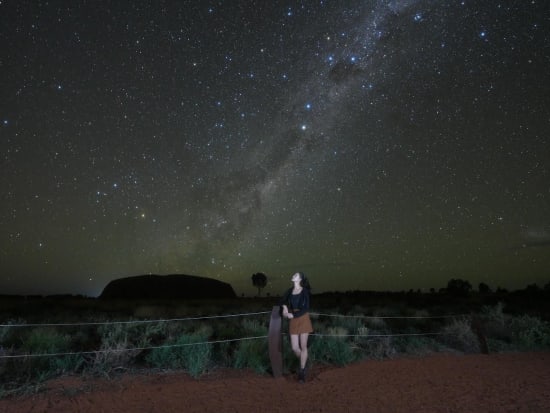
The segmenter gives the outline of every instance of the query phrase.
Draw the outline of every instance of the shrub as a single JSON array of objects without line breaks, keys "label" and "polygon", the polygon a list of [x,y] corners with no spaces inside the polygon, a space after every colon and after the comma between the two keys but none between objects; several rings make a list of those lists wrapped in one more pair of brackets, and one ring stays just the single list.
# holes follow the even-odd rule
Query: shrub
[{"label": "shrub", "polygon": [[268,352],[268,345],[266,339],[252,339],[240,341],[234,353],[234,361],[233,366],[239,369],[250,368],[257,372],[257,373],[264,374],[268,371],[270,364]]},{"label": "shrub", "polygon": [[224,320],[224,322],[216,322],[215,324],[214,333],[216,338],[221,340],[230,339],[236,339],[242,337],[244,333],[243,331],[242,324],[237,321],[239,320],[232,319]]},{"label": "shrub", "polygon": [[490,352],[499,352],[512,351],[515,349],[514,348],[513,344],[507,341],[499,340],[500,339],[487,338],[487,342],[488,348]]},{"label": "shrub", "polygon": [[[37,378],[41,380],[60,374],[77,370],[83,366],[84,360],[81,355],[74,354],[54,356],[54,354],[70,352],[71,340],[70,336],[58,333],[55,329],[49,328],[38,328],[32,330],[24,340],[21,348],[25,353],[44,356],[24,358],[20,363],[16,362],[13,366],[19,369],[18,374],[24,373],[29,378]],[[52,354],[52,356],[47,356],[47,354]]]},{"label": "shrub", "polygon": [[550,348],[550,324],[535,317],[526,315],[518,316],[507,315],[503,312],[504,304],[500,302],[495,307],[482,307],[481,316],[484,323],[484,327],[488,342],[492,351],[523,350]]},{"label": "shrub", "polygon": [[[8,326],[4,327],[0,327],[0,356],[10,355],[13,353],[12,349],[15,345],[15,341],[20,341],[13,338],[15,328],[9,326],[15,324],[22,324],[25,322],[21,322],[10,320],[4,323]],[[9,373],[13,370],[14,360],[5,358],[7,359],[0,359],[0,377],[3,377]]]},{"label": "shrub", "polygon": [[413,355],[426,355],[434,351],[440,350],[440,344],[435,340],[431,337],[427,336],[405,336],[403,337],[396,337],[392,340],[397,352],[402,353]]},{"label": "shrub", "polygon": [[222,343],[217,343],[213,346],[212,353],[212,357],[213,361],[217,366],[224,367],[231,367],[233,364],[233,354],[235,346],[233,342],[220,342]]},{"label": "shrub", "polygon": [[10,324],[14,324],[13,322],[9,321],[5,324],[9,325],[7,327],[0,327],[0,348],[4,346],[6,340],[9,335],[10,331],[10,327],[9,326]]},{"label": "shrub", "polygon": [[250,336],[258,336],[267,335],[268,329],[266,325],[258,320],[254,319],[246,319],[242,321],[242,326],[245,335]]},{"label": "shrub", "polygon": [[[253,339],[238,341],[233,356],[233,367],[241,369],[244,368],[250,368],[259,373],[263,374],[267,372],[270,366],[267,338],[261,339]],[[265,320],[251,319],[244,319],[241,324],[241,333],[240,338],[245,337],[254,337],[267,336],[268,332],[268,328]]]},{"label": "shrub", "polygon": [[131,365],[135,360],[143,351],[141,348],[150,346],[152,341],[159,336],[163,336],[167,334],[167,328],[165,323],[127,324],[116,323],[114,324],[105,324],[99,327],[99,331],[101,338],[101,344],[99,352],[96,353],[93,362],[93,369],[97,371],[109,371],[113,368],[127,367]]},{"label": "shrub", "polygon": [[67,350],[70,343],[69,337],[59,334],[55,330],[47,328],[36,328],[38,329],[33,329],[23,343],[22,349],[31,354],[54,353]]},{"label": "shrub", "polygon": [[346,365],[356,360],[356,357],[350,344],[345,335],[347,334],[347,330],[336,327],[327,329],[327,336],[316,336],[310,347],[310,357],[315,360],[338,365]]},{"label": "shrub", "polygon": [[108,371],[115,365],[118,367],[128,365],[138,352],[134,350],[127,350],[133,347],[129,335],[129,330],[132,326],[125,324],[107,324],[99,327],[99,332],[101,336],[101,345],[99,350],[95,355],[93,361],[93,369],[97,371]]},{"label": "shrub", "polygon": [[[377,359],[390,358],[395,355],[398,351],[394,348],[392,337],[373,337],[361,340],[360,346],[363,350],[367,358]],[[375,330],[370,333],[375,336],[377,333]]]},{"label": "shrub", "polygon": [[198,332],[193,334],[182,334],[174,343],[166,343],[165,347],[155,348],[151,352],[145,359],[155,367],[162,368],[181,368],[186,370],[191,376],[196,377],[204,373],[207,369],[211,360],[212,348],[212,344],[206,343],[208,339],[208,335],[203,332]]},{"label": "shrub", "polygon": [[468,319],[456,319],[442,329],[443,336],[441,336],[444,343],[455,349],[468,353],[474,353],[479,352],[479,342],[477,337],[472,330]]},{"label": "shrub", "polygon": [[524,349],[533,349],[550,348],[550,324],[539,319],[539,318],[523,315],[524,316],[513,317],[510,324],[510,328],[512,332],[514,342]]},{"label": "shrub", "polygon": [[484,332],[488,339],[494,340],[495,339],[500,341],[511,342],[512,338],[512,333],[510,327],[510,320],[512,317],[503,312],[504,305],[501,301],[495,307],[484,306],[481,311],[480,318],[483,323]]},{"label": "shrub", "polygon": [[377,317],[372,317],[367,319],[367,325],[371,328],[379,330],[383,330],[386,329],[387,325],[385,319]]},{"label": "shrub", "polygon": [[346,330],[346,334],[352,334],[350,335],[358,334],[358,330],[363,327],[363,320],[359,317],[345,317],[341,318],[334,318],[333,325]]}]

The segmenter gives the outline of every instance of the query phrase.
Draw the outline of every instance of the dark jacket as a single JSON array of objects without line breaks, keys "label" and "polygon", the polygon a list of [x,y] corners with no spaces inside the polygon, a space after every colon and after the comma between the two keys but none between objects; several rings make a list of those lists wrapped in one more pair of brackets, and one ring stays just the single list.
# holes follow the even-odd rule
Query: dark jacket
[{"label": "dark jacket", "polygon": [[293,288],[290,288],[283,296],[278,304],[281,306],[281,312],[282,310],[282,305],[286,305],[288,307],[288,311],[293,314],[294,317],[299,317],[308,312],[310,308],[310,292],[308,288],[303,288],[300,294],[293,296],[292,293]]}]

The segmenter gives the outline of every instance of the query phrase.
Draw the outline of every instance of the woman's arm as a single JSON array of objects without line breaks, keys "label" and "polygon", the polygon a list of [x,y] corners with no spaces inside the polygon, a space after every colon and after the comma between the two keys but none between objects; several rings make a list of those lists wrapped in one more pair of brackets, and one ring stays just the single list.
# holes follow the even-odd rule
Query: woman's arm
[{"label": "woman's arm", "polygon": [[288,317],[289,312],[288,311],[288,307],[286,305],[282,305],[282,316],[284,317]]},{"label": "woman's arm", "polygon": [[291,289],[288,289],[278,303],[281,309],[281,316],[287,318],[289,313],[288,308],[288,300]]}]

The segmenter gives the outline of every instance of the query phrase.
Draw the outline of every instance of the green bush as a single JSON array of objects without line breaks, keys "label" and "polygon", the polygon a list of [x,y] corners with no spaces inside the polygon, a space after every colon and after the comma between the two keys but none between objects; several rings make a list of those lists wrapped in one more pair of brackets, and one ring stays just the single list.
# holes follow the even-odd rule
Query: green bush
[{"label": "green bush", "polygon": [[[10,333],[10,327],[0,327],[0,348],[2,348],[6,345],[7,339]],[[13,323],[10,321],[9,320],[6,324],[8,325]]]},{"label": "green bush", "polygon": [[214,345],[212,349],[212,360],[215,365],[221,367],[233,367],[233,355],[235,347],[236,347],[235,342],[221,342]]},{"label": "green bush", "polygon": [[366,323],[368,327],[373,329],[385,331],[387,328],[387,324],[385,319],[378,317],[371,317],[367,319]]},{"label": "green bush", "polygon": [[37,328],[32,330],[23,343],[22,348],[25,351],[31,354],[41,354],[63,352],[68,350],[70,346],[70,336],[58,334],[54,329],[46,328]]},{"label": "green bush", "polygon": [[136,325],[128,324],[106,324],[100,326],[98,330],[101,337],[101,344],[98,352],[94,356],[92,369],[95,371],[108,371],[116,367],[127,367],[139,352],[130,348],[135,348],[136,344],[133,339],[135,329]]},{"label": "green bush", "polygon": [[208,336],[203,332],[199,332],[194,334],[182,334],[174,343],[165,343],[166,347],[154,348],[146,358],[149,363],[155,367],[160,368],[185,369],[192,377],[197,377],[206,372],[211,360],[212,350],[212,344],[208,343]]},{"label": "green bush", "polygon": [[550,348],[550,324],[539,319],[539,318],[523,315],[524,316],[513,317],[510,324],[510,328],[512,332],[513,340],[521,349],[528,349],[526,350],[537,349]]},{"label": "green bush", "polygon": [[309,355],[313,361],[314,360],[337,365],[345,365],[351,363],[357,359],[351,346],[349,341],[343,336],[316,336],[309,349]]},{"label": "green bush", "polygon": [[514,351],[514,345],[510,342],[492,338],[487,338],[487,342],[488,350],[491,352],[499,352]]},{"label": "green bush", "polygon": [[347,333],[351,335],[358,334],[358,331],[363,327],[363,321],[361,317],[335,317],[332,321],[332,326],[340,328],[345,329]]},{"label": "green bush", "polygon": [[[151,346],[156,343],[159,339],[174,333],[168,328],[166,323],[115,323],[101,325],[98,330],[101,338],[101,343],[99,351],[95,354],[92,369],[96,371],[109,371],[114,368],[128,367],[135,363],[139,355],[143,353],[142,348]],[[171,329],[176,328],[172,325]]]},{"label": "green bush", "polygon": [[244,319],[242,322],[242,327],[245,332],[252,335],[263,335],[267,334],[268,327],[266,326],[265,322],[261,321],[257,319]]},{"label": "green bush", "polygon": [[55,354],[71,352],[71,336],[61,334],[52,328],[37,328],[31,331],[23,340],[21,348],[22,351],[31,355],[42,355],[19,359],[13,363],[12,368],[17,369],[17,374],[26,376],[27,379],[36,379],[43,380],[64,373],[76,371],[84,365],[84,360],[82,356],[77,354],[59,355],[55,357]]},{"label": "green bush", "polygon": [[429,336],[405,336],[401,337],[394,337],[392,341],[395,348],[398,353],[401,353],[413,355],[426,355],[432,352],[438,351],[441,349],[441,345],[435,340]]},{"label": "green bush", "polygon": [[[393,343],[392,337],[373,337],[361,340],[360,344],[360,348],[363,350],[365,357],[379,360],[385,358],[390,358],[394,356],[397,352],[397,351]],[[375,336],[380,333],[373,331],[371,335]]]},{"label": "green bush", "polygon": [[[270,367],[267,338],[253,339],[238,341],[233,355],[233,367],[240,369],[249,368],[261,374],[265,374]],[[256,337],[267,336],[268,332],[268,328],[266,324],[267,320],[249,319],[244,319],[241,324],[239,338],[246,337]]]},{"label": "green bush", "polygon": [[481,317],[485,334],[491,351],[527,350],[538,349],[545,349],[550,347],[550,324],[538,318],[527,315],[514,316],[504,313],[504,304],[500,302],[495,307],[483,307],[481,313]]},{"label": "green bush", "polygon": [[444,343],[452,348],[459,350],[466,353],[474,353],[479,352],[479,341],[477,337],[471,329],[470,321],[466,319],[456,319],[442,329],[442,340]]},{"label": "green bush", "polygon": [[242,337],[243,332],[242,329],[242,325],[235,320],[229,320],[224,323],[216,323],[215,332],[215,337],[220,340],[235,339]]},{"label": "green bush", "polygon": [[267,339],[253,339],[247,340],[240,341],[233,356],[234,358],[234,367],[239,369],[248,368],[252,369],[258,373],[264,374],[269,370],[270,364]]},{"label": "green bush", "polygon": [[510,328],[510,321],[512,317],[504,313],[504,304],[500,302],[495,306],[485,306],[481,309],[480,318],[482,322],[484,332],[488,340],[496,340],[510,343],[512,340],[512,332]]}]

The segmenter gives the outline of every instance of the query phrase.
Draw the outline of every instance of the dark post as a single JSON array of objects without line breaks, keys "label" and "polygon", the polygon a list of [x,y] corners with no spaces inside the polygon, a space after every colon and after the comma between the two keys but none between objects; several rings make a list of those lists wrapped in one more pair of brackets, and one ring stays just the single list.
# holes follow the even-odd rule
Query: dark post
[{"label": "dark post", "polygon": [[274,306],[272,310],[269,327],[268,339],[269,353],[274,378],[281,377],[283,372],[282,345],[282,336],[281,331],[282,319],[280,313],[280,306]]},{"label": "dark post", "polygon": [[481,320],[476,315],[472,315],[471,322],[471,329],[476,335],[478,339],[479,344],[480,352],[484,354],[489,354],[489,349],[483,326]]}]

